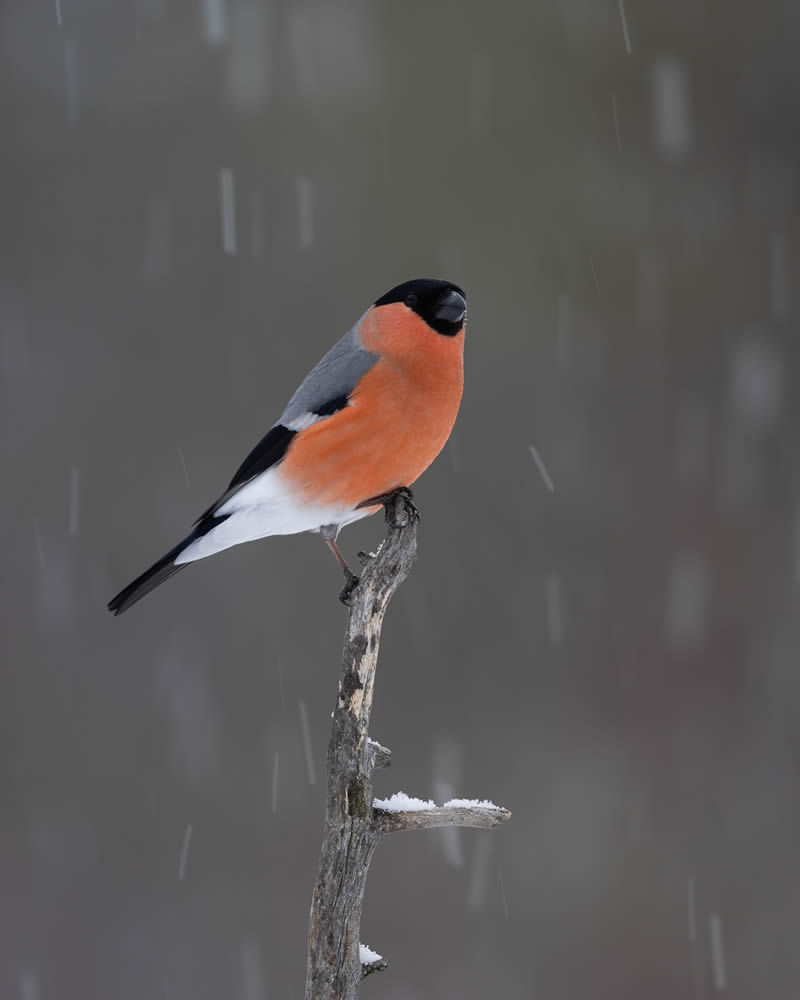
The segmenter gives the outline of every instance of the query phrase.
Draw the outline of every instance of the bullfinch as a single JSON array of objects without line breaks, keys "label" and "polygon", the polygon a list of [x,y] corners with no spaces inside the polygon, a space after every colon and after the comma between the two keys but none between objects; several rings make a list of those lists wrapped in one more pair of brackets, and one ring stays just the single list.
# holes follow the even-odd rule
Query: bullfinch
[{"label": "bullfinch", "polygon": [[466,312],[465,292],[453,283],[436,279],[414,279],[399,285],[379,298],[306,376],[276,422],[242,462],[224,493],[201,515],[190,534],[108,603],[109,610],[119,615],[188,564],[238,544],[271,535],[318,531],[337,559],[351,586],[356,582],[335,542],[342,526],[376,512],[391,493],[414,483],[441,451],[454,425],[463,390],[463,349]]}]

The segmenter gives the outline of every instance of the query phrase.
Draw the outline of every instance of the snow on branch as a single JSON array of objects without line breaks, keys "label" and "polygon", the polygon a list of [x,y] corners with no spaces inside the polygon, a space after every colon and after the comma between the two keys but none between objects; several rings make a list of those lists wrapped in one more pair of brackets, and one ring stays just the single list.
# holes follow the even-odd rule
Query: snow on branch
[{"label": "snow on branch", "polygon": [[433,801],[410,797],[403,792],[397,792],[387,799],[372,799],[376,826],[381,833],[386,833],[454,826],[487,829],[499,826],[510,818],[510,812],[488,800],[452,799],[439,808]]},{"label": "snow on branch", "polygon": [[361,978],[364,978],[374,972],[383,971],[388,967],[388,963],[384,960],[382,956],[373,951],[366,945],[360,943],[359,950],[359,955],[361,966]]},{"label": "snow on branch", "polygon": [[512,816],[509,811],[501,807],[476,805],[465,807],[445,806],[422,810],[416,809],[410,811],[398,810],[385,810],[379,807],[375,808],[375,821],[380,833],[389,833],[452,826],[483,829],[492,829],[506,822]]},{"label": "snow on branch", "polygon": [[436,804],[431,800],[423,800],[411,797],[401,791],[394,794],[387,799],[373,799],[373,809],[389,812],[406,812],[430,810],[436,808]]}]

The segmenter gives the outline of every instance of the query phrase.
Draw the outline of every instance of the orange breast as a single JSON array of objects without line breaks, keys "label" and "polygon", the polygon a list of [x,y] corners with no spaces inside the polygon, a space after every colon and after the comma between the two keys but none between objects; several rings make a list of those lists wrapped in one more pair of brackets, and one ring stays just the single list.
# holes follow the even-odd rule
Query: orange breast
[{"label": "orange breast", "polygon": [[360,333],[363,345],[382,357],[361,380],[344,409],[300,432],[294,439],[281,466],[281,472],[308,501],[352,507],[366,499],[412,484],[438,455],[450,435],[458,411],[463,388],[463,330],[453,338],[437,334],[400,303],[374,309],[365,316]]}]

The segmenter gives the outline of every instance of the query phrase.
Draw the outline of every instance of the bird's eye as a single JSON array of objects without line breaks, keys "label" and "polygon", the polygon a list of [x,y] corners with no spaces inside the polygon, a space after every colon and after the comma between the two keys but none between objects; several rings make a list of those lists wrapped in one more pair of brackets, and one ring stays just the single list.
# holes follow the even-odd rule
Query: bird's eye
[{"label": "bird's eye", "polygon": [[405,303],[408,307],[413,308],[417,301],[417,296],[413,293],[409,293],[405,299]]}]

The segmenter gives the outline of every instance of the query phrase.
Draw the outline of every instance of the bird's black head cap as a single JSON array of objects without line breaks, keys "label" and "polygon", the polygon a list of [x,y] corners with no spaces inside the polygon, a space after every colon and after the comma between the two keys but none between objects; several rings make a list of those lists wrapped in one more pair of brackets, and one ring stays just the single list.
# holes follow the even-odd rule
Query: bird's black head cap
[{"label": "bird's black head cap", "polygon": [[450,282],[438,279],[417,278],[407,281],[395,287],[375,302],[376,307],[401,302],[418,315],[435,331],[446,336],[454,336],[462,329],[466,314],[466,297],[464,291],[458,286]]}]

